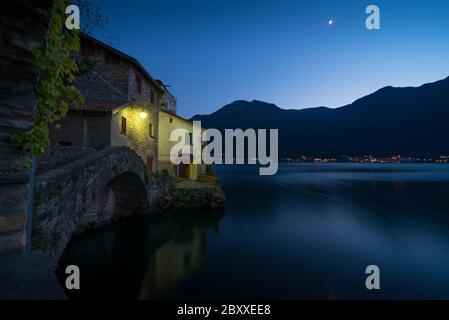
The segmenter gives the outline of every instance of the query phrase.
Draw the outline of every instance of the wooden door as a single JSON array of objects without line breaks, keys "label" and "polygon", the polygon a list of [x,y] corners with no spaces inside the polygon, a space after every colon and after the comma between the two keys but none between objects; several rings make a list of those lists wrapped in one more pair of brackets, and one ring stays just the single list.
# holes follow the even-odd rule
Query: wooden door
[{"label": "wooden door", "polygon": [[183,178],[189,178],[189,165],[187,164],[180,164],[180,177]]},{"label": "wooden door", "polygon": [[153,171],[153,158],[147,158],[147,168],[151,171]]}]

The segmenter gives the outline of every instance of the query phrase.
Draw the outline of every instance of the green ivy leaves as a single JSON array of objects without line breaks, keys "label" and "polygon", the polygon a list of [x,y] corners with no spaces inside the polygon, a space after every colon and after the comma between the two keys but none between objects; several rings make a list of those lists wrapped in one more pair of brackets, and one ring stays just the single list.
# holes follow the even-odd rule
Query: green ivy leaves
[{"label": "green ivy leaves", "polygon": [[79,35],[77,30],[68,30],[64,28],[65,9],[69,4],[67,0],[54,0],[53,5],[53,14],[50,23],[50,27],[46,46],[35,51],[34,58],[40,73],[40,77],[36,86],[37,106],[35,123],[31,129],[25,132],[12,137],[12,141],[21,146],[24,151],[34,157],[41,157],[46,147],[50,145],[48,125],[55,121],[63,118],[67,115],[69,105],[75,107],[84,101],[80,93],[72,84],[75,80],[78,69],[77,64],[69,54],[79,50]]}]

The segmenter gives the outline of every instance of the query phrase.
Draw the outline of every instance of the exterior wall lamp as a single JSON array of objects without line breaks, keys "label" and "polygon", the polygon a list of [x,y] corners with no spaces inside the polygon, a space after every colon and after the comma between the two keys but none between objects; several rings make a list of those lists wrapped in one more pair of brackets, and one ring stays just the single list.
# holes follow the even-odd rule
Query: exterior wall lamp
[{"label": "exterior wall lamp", "polygon": [[141,119],[145,119],[147,116],[147,112],[140,112],[139,115]]}]

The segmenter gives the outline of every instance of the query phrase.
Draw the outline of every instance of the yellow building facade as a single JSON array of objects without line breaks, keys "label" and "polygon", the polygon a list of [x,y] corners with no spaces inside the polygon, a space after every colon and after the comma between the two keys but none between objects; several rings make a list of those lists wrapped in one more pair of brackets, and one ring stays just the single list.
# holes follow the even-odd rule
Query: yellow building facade
[{"label": "yellow building facade", "polygon": [[206,173],[206,164],[192,164],[194,163],[186,164],[174,165],[170,159],[170,152],[173,146],[177,144],[177,141],[170,141],[170,135],[173,130],[178,129],[184,129],[191,135],[193,132],[193,123],[175,114],[160,110],[159,113],[158,138],[157,157],[158,167],[157,171],[162,174],[167,173],[171,176],[195,180],[201,175]]}]

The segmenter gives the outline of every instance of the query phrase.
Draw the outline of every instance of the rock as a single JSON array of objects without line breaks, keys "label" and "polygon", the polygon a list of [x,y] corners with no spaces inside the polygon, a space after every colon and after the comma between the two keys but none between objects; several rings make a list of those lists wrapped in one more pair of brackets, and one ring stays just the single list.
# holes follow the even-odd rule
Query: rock
[{"label": "rock", "polygon": [[51,0],[34,1],[30,0],[6,0],[1,3],[0,18],[0,146],[1,154],[0,167],[0,253],[22,250],[26,242],[25,231],[27,200],[27,181],[11,183],[11,176],[21,172],[26,175],[29,162],[29,158],[20,147],[12,143],[11,136],[28,129],[34,124],[36,103],[35,88],[39,75],[33,56],[33,50],[45,45],[47,32],[53,5]]},{"label": "rock", "polygon": [[201,178],[196,181],[191,180],[179,179],[176,182],[174,187],[171,191],[168,196],[171,200],[171,209],[220,209],[224,207],[225,201],[225,196],[216,178],[208,179]]}]

